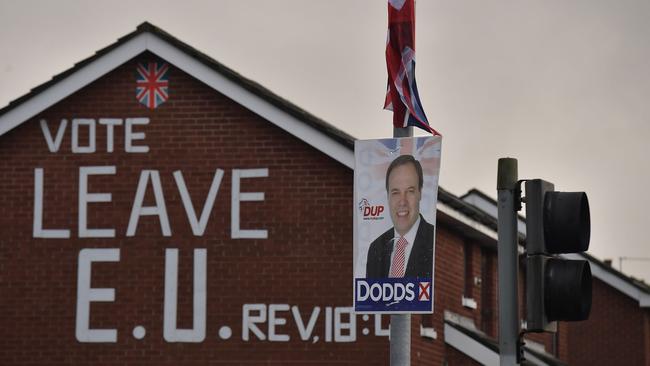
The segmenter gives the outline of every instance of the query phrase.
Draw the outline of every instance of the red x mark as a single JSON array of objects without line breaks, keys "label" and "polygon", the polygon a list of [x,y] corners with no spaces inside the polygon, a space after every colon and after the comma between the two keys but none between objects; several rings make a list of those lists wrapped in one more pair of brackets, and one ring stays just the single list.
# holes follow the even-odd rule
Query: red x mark
[{"label": "red x mark", "polygon": [[419,285],[419,291],[418,300],[421,301],[429,301],[431,296],[430,295],[431,283],[429,282],[420,282]]}]

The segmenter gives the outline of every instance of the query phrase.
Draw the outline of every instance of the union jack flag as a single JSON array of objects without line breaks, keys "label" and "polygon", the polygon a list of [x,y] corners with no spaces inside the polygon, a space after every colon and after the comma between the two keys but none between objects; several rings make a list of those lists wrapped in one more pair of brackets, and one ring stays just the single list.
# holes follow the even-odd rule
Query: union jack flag
[{"label": "union jack flag", "polygon": [[422,108],[415,78],[415,7],[414,0],[388,0],[388,31],[386,47],[386,58],[388,74],[388,83],[384,109],[393,111],[393,123],[395,127],[402,128],[413,126],[423,129],[435,135],[441,135],[430,126]]},{"label": "union jack flag", "polygon": [[139,63],[137,66],[137,78],[136,97],[140,103],[153,110],[169,99],[168,89],[169,83],[167,74],[169,69],[168,63],[149,62],[147,63]]}]

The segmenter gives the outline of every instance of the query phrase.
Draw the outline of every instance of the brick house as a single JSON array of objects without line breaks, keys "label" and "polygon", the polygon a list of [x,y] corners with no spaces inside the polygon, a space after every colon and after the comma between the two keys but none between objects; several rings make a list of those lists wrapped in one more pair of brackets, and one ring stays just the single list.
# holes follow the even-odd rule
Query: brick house
[{"label": "brick house", "polygon": [[[0,317],[5,333],[0,346],[0,361],[10,365],[79,364],[176,365],[183,364],[357,364],[386,365],[389,359],[386,317],[355,315],[351,312],[353,138],[150,24],[144,25],[0,110]],[[436,243],[435,314],[412,316],[412,365],[493,364],[498,361],[496,206],[493,199],[476,190],[458,198],[440,187]],[[588,255],[594,275],[592,319],[583,323],[561,324],[556,334],[532,335],[527,341],[526,358],[533,364],[650,364],[650,287],[616,271]],[[166,75],[155,82],[168,83],[157,95],[135,97],[139,64]]]}]

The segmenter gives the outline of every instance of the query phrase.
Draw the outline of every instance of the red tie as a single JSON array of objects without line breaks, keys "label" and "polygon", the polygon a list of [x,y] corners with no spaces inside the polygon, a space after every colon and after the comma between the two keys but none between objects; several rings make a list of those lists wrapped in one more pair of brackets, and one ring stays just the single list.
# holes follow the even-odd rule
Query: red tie
[{"label": "red tie", "polygon": [[400,237],[397,241],[396,249],[392,261],[390,270],[389,277],[396,278],[403,277],[405,272],[405,260],[406,248],[408,244],[407,240],[403,237]]}]

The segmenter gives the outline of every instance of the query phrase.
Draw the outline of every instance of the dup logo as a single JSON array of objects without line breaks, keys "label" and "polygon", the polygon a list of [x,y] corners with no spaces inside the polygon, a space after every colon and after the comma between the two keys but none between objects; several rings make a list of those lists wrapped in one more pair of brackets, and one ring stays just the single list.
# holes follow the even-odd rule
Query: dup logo
[{"label": "dup logo", "polygon": [[358,207],[363,216],[363,220],[384,220],[383,214],[384,210],[384,205],[371,205],[366,198],[362,198],[359,203]]},{"label": "dup logo", "polygon": [[379,279],[357,278],[355,281],[355,311],[362,312],[401,313],[407,312],[428,313],[432,312],[432,281],[428,279],[400,278],[383,278]]}]

